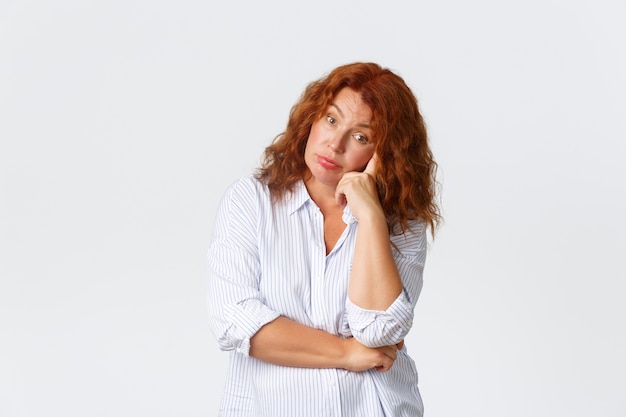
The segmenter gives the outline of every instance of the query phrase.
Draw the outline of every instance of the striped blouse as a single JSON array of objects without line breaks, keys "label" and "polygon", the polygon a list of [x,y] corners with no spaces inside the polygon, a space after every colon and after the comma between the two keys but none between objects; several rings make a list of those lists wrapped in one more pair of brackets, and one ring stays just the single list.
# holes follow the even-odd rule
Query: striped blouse
[{"label": "striped blouse", "polygon": [[221,201],[208,254],[209,283],[208,296],[211,329],[221,350],[229,351],[228,374],[220,406],[220,416],[228,417],[329,416],[379,417],[422,416],[423,408],[417,384],[418,378],[415,366],[405,347],[401,349],[391,369],[386,372],[370,371],[356,372],[339,369],[314,369],[279,366],[249,357],[250,339],[264,325],[280,316],[343,337],[353,337],[370,347],[395,344],[404,339],[411,327],[414,308],[421,289],[427,242],[425,225],[415,221],[404,235],[392,236],[394,256],[403,282],[404,290],[386,311],[363,310],[349,301],[347,290],[358,224],[347,207],[342,218],[347,226],[332,251],[327,256],[324,241],[323,214],[311,199],[302,181],[297,185],[293,194],[284,202],[272,204],[267,187],[249,175],[234,183],[227,191]]}]

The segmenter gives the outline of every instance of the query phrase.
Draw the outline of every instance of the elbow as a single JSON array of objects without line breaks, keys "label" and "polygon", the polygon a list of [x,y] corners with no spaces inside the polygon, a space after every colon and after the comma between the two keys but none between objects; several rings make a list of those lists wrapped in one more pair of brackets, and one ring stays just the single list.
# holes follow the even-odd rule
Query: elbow
[{"label": "elbow", "polygon": [[358,307],[348,300],[347,307],[349,325],[353,337],[364,345],[373,348],[393,345],[399,343],[406,337],[412,326],[414,315],[412,305],[404,300],[401,295],[386,311],[366,310]]},{"label": "elbow", "polygon": [[224,351],[229,351],[233,350],[248,357],[250,348],[250,340],[262,326],[277,318],[279,314],[269,309],[257,300],[247,300],[246,302],[222,305],[223,309],[221,311],[214,307],[211,312],[211,329],[217,341],[219,348]]},{"label": "elbow", "polygon": [[218,348],[222,351],[230,351],[235,350],[235,345],[230,341],[225,338],[218,338],[217,341]]},{"label": "elbow", "polygon": [[412,325],[412,321],[408,323],[402,323],[398,322],[392,323],[377,323],[375,322],[363,329],[358,329],[352,328],[352,336],[362,344],[368,347],[373,348],[384,346],[396,345],[405,339]]},{"label": "elbow", "polygon": [[210,324],[210,330],[214,338],[217,343],[218,348],[222,351],[230,351],[236,349],[236,344],[234,340],[229,335],[229,330],[230,326],[225,327],[220,325],[213,320]]},{"label": "elbow", "polygon": [[225,329],[225,330],[217,332],[214,329],[213,333],[217,342],[218,348],[222,351],[235,351],[243,354],[247,356],[249,354],[250,344],[250,338],[243,336],[238,336],[229,328]]}]

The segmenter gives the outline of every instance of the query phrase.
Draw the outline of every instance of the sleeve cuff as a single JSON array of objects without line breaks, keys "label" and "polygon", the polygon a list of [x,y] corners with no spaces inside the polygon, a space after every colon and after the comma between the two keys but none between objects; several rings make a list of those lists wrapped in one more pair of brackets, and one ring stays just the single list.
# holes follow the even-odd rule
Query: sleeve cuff
[{"label": "sleeve cuff", "polygon": [[366,345],[372,347],[388,345],[397,343],[404,338],[411,328],[413,321],[413,313],[412,306],[409,302],[404,292],[402,292],[386,311],[364,309],[356,305],[348,298],[346,302],[346,308],[349,319],[350,328],[355,338]]},{"label": "sleeve cuff", "polygon": [[258,330],[266,324],[278,318],[280,314],[270,309],[258,300],[250,299],[240,303],[233,305],[232,304],[225,307],[225,315],[232,324],[229,330],[229,338],[237,352],[249,357],[250,344],[250,340]]}]

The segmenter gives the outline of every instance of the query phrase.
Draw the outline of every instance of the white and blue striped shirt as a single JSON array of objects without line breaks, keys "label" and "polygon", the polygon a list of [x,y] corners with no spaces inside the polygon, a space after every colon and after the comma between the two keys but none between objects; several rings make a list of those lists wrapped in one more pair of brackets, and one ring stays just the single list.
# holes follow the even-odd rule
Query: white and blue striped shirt
[{"label": "white and blue striped shirt", "polygon": [[347,208],[343,213],[347,226],[332,251],[326,256],[322,213],[310,197],[303,183],[297,184],[293,194],[283,202],[273,203],[266,187],[251,176],[239,180],[228,189],[221,202],[208,255],[210,324],[220,348],[230,352],[228,375],[220,407],[220,417],[277,417],[282,416],[315,417],[326,416],[408,417],[423,416],[423,407],[417,384],[418,378],[414,363],[403,346],[392,367],[388,372],[369,371],[355,372],[339,369],[316,369],[279,366],[261,361],[249,356],[250,338],[264,325],[280,316],[344,337],[354,337],[367,346],[393,345],[404,339],[411,327],[414,308],[422,286],[422,277],[427,245],[426,228],[423,222],[413,222],[409,231],[399,236],[392,236],[394,255],[405,289],[386,311],[363,310],[349,301],[347,291],[358,224]]}]

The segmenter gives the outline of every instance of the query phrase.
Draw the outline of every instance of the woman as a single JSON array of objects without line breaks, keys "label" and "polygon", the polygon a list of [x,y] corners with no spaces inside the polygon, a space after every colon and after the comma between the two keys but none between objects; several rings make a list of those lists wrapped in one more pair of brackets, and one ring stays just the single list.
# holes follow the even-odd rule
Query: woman
[{"label": "woman", "polygon": [[412,324],[414,308],[421,289],[428,227],[433,233],[440,218],[434,192],[436,164],[428,145],[426,131],[414,95],[398,75],[373,63],[355,63],[336,68],[327,76],[310,84],[291,112],[286,130],[266,149],[264,162],[255,176],[243,178],[229,188],[221,202],[208,255],[211,327],[221,349],[231,351],[228,375],[220,409],[221,416],[421,416],[423,411],[415,366],[402,343]]}]

